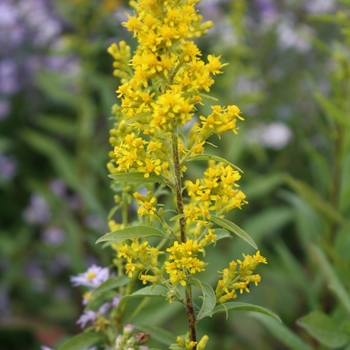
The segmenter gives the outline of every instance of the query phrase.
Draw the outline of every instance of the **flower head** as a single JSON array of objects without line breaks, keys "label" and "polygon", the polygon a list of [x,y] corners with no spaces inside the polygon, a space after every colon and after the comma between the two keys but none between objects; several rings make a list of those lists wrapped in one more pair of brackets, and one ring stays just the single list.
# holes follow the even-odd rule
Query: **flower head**
[{"label": "flower head", "polygon": [[73,286],[85,286],[89,287],[96,288],[104,282],[109,278],[109,270],[108,268],[104,268],[94,265],[93,265],[84,273],[80,274],[76,276],[71,276],[70,281],[72,282]]}]

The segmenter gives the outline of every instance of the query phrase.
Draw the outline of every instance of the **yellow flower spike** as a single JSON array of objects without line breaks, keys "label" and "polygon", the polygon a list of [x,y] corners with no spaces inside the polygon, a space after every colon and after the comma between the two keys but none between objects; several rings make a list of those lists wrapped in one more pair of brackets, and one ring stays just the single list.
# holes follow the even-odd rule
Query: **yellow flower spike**
[{"label": "yellow flower spike", "polygon": [[153,276],[141,274],[139,277],[139,278],[142,282],[144,284],[148,283],[146,282],[154,283],[154,284],[158,282],[159,282],[159,278],[157,276]]},{"label": "yellow flower spike", "polygon": [[206,335],[204,335],[198,343],[197,348],[197,350],[204,350],[209,340],[209,337]]}]

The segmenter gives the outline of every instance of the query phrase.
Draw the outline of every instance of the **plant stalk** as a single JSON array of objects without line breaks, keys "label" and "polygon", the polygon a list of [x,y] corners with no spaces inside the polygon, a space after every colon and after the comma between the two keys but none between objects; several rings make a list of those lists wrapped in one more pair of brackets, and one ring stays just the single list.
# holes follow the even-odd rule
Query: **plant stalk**
[{"label": "plant stalk", "polygon": [[[175,178],[175,182],[176,202],[178,214],[180,215],[184,213],[182,192],[181,173],[181,166],[179,158],[178,143],[178,139],[177,134],[173,131],[172,143],[173,157]],[[196,321],[193,304],[192,297],[192,291],[190,285],[186,285],[185,289],[186,301],[186,307],[187,315],[190,337],[191,341],[197,342],[196,331]],[[181,242],[186,242],[185,222],[185,218],[181,217],[179,220]],[[193,350],[197,350],[197,346],[194,346]]]}]

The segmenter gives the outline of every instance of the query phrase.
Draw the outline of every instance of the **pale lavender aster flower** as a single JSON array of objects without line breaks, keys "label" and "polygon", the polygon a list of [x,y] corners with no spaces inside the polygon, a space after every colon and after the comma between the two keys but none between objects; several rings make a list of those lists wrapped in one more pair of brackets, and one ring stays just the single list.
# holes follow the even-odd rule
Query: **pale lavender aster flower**
[{"label": "pale lavender aster flower", "polygon": [[113,297],[112,303],[112,307],[116,308],[118,305],[120,301],[120,297]]},{"label": "pale lavender aster flower", "polygon": [[85,286],[89,287],[96,288],[104,282],[109,278],[109,270],[108,268],[104,268],[94,265],[93,265],[84,273],[80,274],[76,276],[71,276],[70,280],[74,287],[75,286]]},{"label": "pale lavender aster flower", "polygon": [[46,346],[41,346],[41,350],[54,350]]},{"label": "pale lavender aster flower", "polygon": [[87,323],[91,321],[92,322],[94,322],[97,316],[97,313],[91,310],[88,310],[83,313],[77,321],[76,323],[80,325],[82,329],[83,328],[84,328]]},{"label": "pale lavender aster flower", "polygon": [[98,314],[100,314],[105,315],[111,307],[112,305],[112,303],[104,303],[104,304],[100,306],[98,310]]}]

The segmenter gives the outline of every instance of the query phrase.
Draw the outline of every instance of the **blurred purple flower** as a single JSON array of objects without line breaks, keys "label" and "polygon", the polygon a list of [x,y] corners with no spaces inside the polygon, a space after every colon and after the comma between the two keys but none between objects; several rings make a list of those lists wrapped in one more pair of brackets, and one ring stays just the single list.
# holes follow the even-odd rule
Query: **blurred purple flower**
[{"label": "blurred purple flower", "polygon": [[29,205],[24,211],[22,216],[25,221],[30,224],[43,224],[49,221],[51,217],[51,214],[48,208],[45,198],[38,194],[32,194]]},{"label": "blurred purple flower", "polygon": [[54,350],[46,346],[41,346],[41,350]]},{"label": "blurred purple flower", "polygon": [[91,321],[92,322],[94,322],[97,316],[97,313],[93,311],[89,310],[83,313],[77,321],[76,323],[80,325],[82,329],[83,328],[84,328],[87,323]]},{"label": "blurred purple flower", "polygon": [[105,315],[109,310],[112,306],[112,303],[104,303],[104,304],[100,306],[98,310],[98,314],[100,314]]},{"label": "blurred purple flower", "polygon": [[117,307],[120,301],[120,297],[113,297],[112,303],[112,307],[115,308]]},{"label": "blurred purple flower", "polygon": [[68,253],[61,253],[61,254],[57,254],[54,258],[50,260],[49,271],[51,273],[54,275],[58,275],[65,269],[71,266],[71,259]]},{"label": "blurred purple flower", "polygon": [[61,179],[57,178],[57,179],[52,180],[49,185],[50,189],[54,192],[53,193],[60,197],[64,196],[67,190],[67,188],[65,182]]},{"label": "blurred purple flower", "polygon": [[102,233],[106,231],[108,229],[106,225],[104,220],[97,214],[91,214],[87,216],[86,215],[85,222],[86,226],[97,231]]},{"label": "blurred purple flower", "polygon": [[34,290],[38,292],[43,292],[46,290],[47,286],[47,281],[44,272],[41,267],[38,266],[35,262],[31,261],[30,263],[26,265],[25,272],[26,277],[30,280],[31,283]]},{"label": "blurred purple flower", "polygon": [[12,156],[7,156],[1,153],[0,154],[0,178],[2,178],[6,180],[10,180],[16,175],[17,171],[17,163],[16,159]]},{"label": "blurred purple flower", "polygon": [[259,10],[260,14],[264,17],[272,17],[277,16],[278,12],[274,3],[272,0],[255,0],[256,5]]},{"label": "blurred purple flower", "polygon": [[18,72],[18,68],[14,61],[11,59],[4,59],[0,61],[0,93],[10,95],[18,91],[19,87]]},{"label": "blurred purple flower", "polygon": [[336,2],[333,0],[310,0],[304,2],[305,4],[306,10],[311,13],[329,13],[335,10],[336,6]]},{"label": "blurred purple flower", "polygon": [[42,233],[42,240],[45,244],[54,246],[61,245],[64,241],[66,237],[66,233],[62,228],[58,227],[47,227]]},{"label": "blurred purple flower", "polygon": [[80,274],[76,276],[71,276],[70,280],[73,286],[85,286],[89,287],[96,288],[104,282],[109,278],[109,270],[108,268],[104,268],[94,265],[93,265],[84,273]]}]

